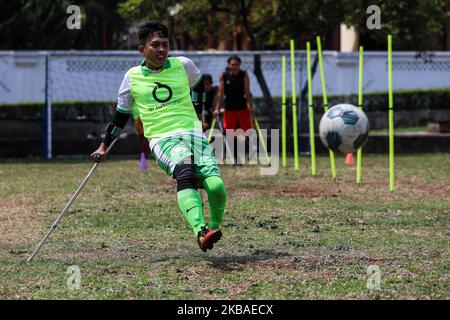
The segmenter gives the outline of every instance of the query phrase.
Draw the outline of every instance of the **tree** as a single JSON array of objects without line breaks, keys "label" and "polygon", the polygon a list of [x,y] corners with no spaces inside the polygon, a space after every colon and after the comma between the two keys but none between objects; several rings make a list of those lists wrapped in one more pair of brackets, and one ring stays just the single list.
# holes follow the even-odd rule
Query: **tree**
[{"label": "tree", "polygon": [[[439,48],[438,38],[443,34],[445,24],[445,20],[449,15],[449,10],[445,8],[445,0],[399,0],[395,1],[385,0],[372,1],[368,0],[355,0],[346,3],[346,14],[343,21],[357,29],[361,37],[361,43],[365,48],[374,50],[386,50],[386,42],[387,34],[392,34],[394,43],[395,50],[412,50],[416,51],[425,50],[435,50]],[[366,12],[367,7],[372,4],[377,4],[381,10],[381,29],[369,30],[365,24],[368,16]]]},{"label": "tree", "polygon": [[170,30],[169,36],[172,49],[187,49],[192,45],[197,49],[203,49],[208,47],[208,36],[214,37],[221,34],[221,30],[227,29],[227,25],[220,28],[215,27],[218,23],[215,16],[211,15],[208,6],[207,0],[186,0],[182,1],[170,0],[151,1],[145,0],[128,0],[121,3],[118,10],[119,14],[131,24],[146,20],[158,20],[167,25]]},{"label": "tree", "polygon": [[69,0],[20,0],[16,1],[1,1],[0,22],[0,49],[15,50],[68,49],[114,49],[119,47],[122,41],[121,37],[126,32],[125,23],[117,12],[117,5],[120,0],[95,1],[91,0],[81,0],[76,3],[81,8],[82,18],[82,26],[80,30],[69,30],[65,24],[69,16],[66,11],[68,6],[73,2]]},{"label": "tree", "polygon": [[[190,44],[195,43],[195,49],[203,49],[208,47],[207,38],[226,40],[231,39],[233,31],[240,27],[244,28],[253,49],[287,49],[291,38],[295,39],[299,44],[309,40],[313,41],[316,35],[322,35],[326,39],[330,37],[333,30],[343,23],[354,26],[360,35],[362,43],[367,49],[385,50],[386,44],[386,34],[393,34],[395,49],[400,50],[432,50],[438,48],[438,39],[443,32],[445,20],[449,13],[445,8],[445,0],[379,0],[375,1],[369,0],[180,0],[163,0],[159,1],[143,0],[125,0],[120,6],[120,12],[123,18],[139,21],[145,19],[158,19],[170,25],[175,32],[173,36],[172,43],[182,43],[181,38],[190,38]],[[371,30],[367,28],[366,23],[368,16],[366,9],[374,3],[381,8],[381,30]],[[178,4],[179,9],[176,14],[170,15],[171,8]],[[324,48],[328,48],[325,40]]]},{"label": "tree", "polygon": [[319,0],[289,0],[283,1],[279,0],[265,1],[241,0],[208,0],[214,11],[228,13],[232,23],[243,25],[251,41],[253,49],[258,50],[270,48],[277,49],[287,49],[289,45],[289,39],[295,39],[302,42],[314,39],[316,35],[320,34],[325,35],[331,33],[334,28],[340,23],[343,12],[341,1]]}]

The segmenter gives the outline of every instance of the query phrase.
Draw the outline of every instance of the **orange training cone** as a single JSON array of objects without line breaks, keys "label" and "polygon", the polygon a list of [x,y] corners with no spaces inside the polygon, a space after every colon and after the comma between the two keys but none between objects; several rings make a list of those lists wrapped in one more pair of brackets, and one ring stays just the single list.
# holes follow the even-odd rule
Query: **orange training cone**
[{"label": "orange training cone", "polygon": [[347,153],[345,160],[345,164],[352,165],[354,164],[354,158],[352,153]]}]

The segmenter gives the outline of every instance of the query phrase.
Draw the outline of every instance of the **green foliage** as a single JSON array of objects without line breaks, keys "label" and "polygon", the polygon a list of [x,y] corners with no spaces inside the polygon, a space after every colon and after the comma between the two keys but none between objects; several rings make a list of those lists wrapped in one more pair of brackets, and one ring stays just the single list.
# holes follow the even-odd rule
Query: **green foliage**
[{"label": "green foliage", "polygon": [[[245,30],[254,49],[287,49],[290,37],[302,42],[315,39],[316,34],[328,37],[342,23],[354,26],[361,35],[361,43],[368,49],[385,50],[387,33],[393,34],[395,50],[431,50],[437,48],[438,37],[442,34],[444,22],[449,13],[444,10],[443,0],[402,0],[396,1],[382,0],[375,2],[367,0],[275,0],[256,1],[248,0],[188,0],[174,1],[126,0],[120,6],[120,13],[124,18],[138,21],[157,18],[169,24],[173,33],[173,43],[177,44],[184,38],[190,38],[195,50],[207,48],[207,37],[216,40],[231,41],[233,32]],[[380,5],[382,30],[369,30],[365,24],[369,15],[366,11],[368,5]],[[175,16],[168,14],[177,2],[181,8]],[[328,48],[325,42],[323,48]]]},{"label": "green foliage", "polygon": [[[345,22],[356,27],[361,37],[361,45],[363,45],[368,49],[377,49],[386,50],[386,40],[387,34],[392,34],[393,38],[393,47],[397,50],[436,50],[439,46],[439,38],[443,33],[446,18],[449,17],[450,12],[445,10],[445,0],[403,0],[399,1],[383,0],[379,0],[375,2],[370,0],[353,0],[351,1],[344,1],[346,6],[346,15]],[[379,5],[381,12],[381,30],[369,30],[366,25],[366,21],[369,14],[366,13],[366,8],[370,5]]]},{"label": "green foliage", "polygon": [[[233,32],[240,28],[245,30],[249,36],[254,49],[281,48],[286,48],[290,38],[303,39],[313,39],[318,34],[328,34],[338,25],[344,13],[341,6],[336,2],[311,0],[305,1],[296,0],[278,1],[252,1],[238,0],[216,1],[198,0],[166,1],[128,0],[119,5],[119,12],[124,18],[139,21],[149,19],[158,19],[168,24],[173,31],[172,39],[179,38],[186,35],[197,39],[195,49],[204,49],[208,43],[204,40],[208,37],[217,40],[231,41]],[[168,14],[175,3],[179,4],[181,9],[174,15]]]},{"label": "green foliage", "polygon": [[[120,0],[108,0],[104,1],[84,0],[75,1],[63,0],[20,0],[16,1],[0,1],[0,50],[79,49],[118,49],[122,42],[122,36],[126,33],[125,22],[117,13],[117,5]],[[69,16],[66,12],[68,5],[78,5],[81,10],[81,29],[68,30],[66,23]]]},{"label": "green foliage", "polygon": [[123,17],[128,19],[141,20],[151,20],[156,19],[161,21],[167,24],[168,7],[175,5],[177,1],[173,0],[151,1],[139,0],[128,0],[119,4],[118,9],[118,13]]},{"label": "green foliage", "polygon": [[165,24],[169,27],[169,36],[172,49],[178,49],[181,43],[185,38],[189,38],[193,45],[198,49],[207,47],[206,37],[207,33],[213,35],[217,33],[221,34],[224,28],[217,28],[219,22],[215,17],[209,16],[209,9],[207,0],[181,1],[169,0],[157,1],[135,0],[128,0],[119,4],[118,13],[125,19],[137,22],[148,20],[158,20]]},{"label": "green foliage", "polygon": [[[144,20],[159,19],[170,27],[172,49],[195,49],[199,50],[217,46],[218,41],[232,41],[234,33],[246,32],[253,49],[287,49],[290,37],[302,42],[314,39],[317,34],[329,38],[333,31],[343,22],[353,26],[358,30],[363,45],[370,50],[385,50],[386,36],[389,32],[393,37],[395,50],[432,50],[438,48],[438,40],[449,12],[444,9],[444,0],[379,0],[375,2],[368,0],[172,0],[107,0],[103,1],[87,0],[70,1],[66,0],[22,0],[12,1],[0,0],[0,50],[23,49],[116,49],[125,47],[124,38],[128,33],[129,28]],[[72,4],[80,6],[82,13],[82,30],[67,30],[66,25],[67,15],[66,8]],[[366,12],[367,6],[377,4],[381,9],[381,30],[369,30],[365,25],[369,16]],[[329,47],[324,42],[324,48]]]}]

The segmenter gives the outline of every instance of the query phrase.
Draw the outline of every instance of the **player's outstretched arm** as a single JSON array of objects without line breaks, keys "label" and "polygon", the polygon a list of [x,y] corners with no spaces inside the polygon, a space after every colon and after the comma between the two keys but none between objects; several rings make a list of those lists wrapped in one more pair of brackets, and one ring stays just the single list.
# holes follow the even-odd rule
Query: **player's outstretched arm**
[{"label": "player's outstretched arm", "polygon": [[114,116],[112,120],[105,129],[105,136],[101,144],[98,149],[94,151],[91,155],[92,159],[97,162],[100,162],[104,160],[106,155],[106,151],[114,139],[119,137],[122,130],[125,126],[132,111],[134,103],[131,94],[130,85],[129,72],[127,72],[124,77],[120,86],[118,94],[118,101],[116,109]]},{"label": "player's outstretched arm", "polygon": [[105,131],[105,136],[103,140],[98,149],[94,151],[91,155],[92,159],[97,162],[102,162],[105,158],[107,149],[112,142],[114,140],[119,137],[122,130],[125,126],[128,120],[130,114],[121,112],[116,110],[114,117],[110,123],[106,126]]}]

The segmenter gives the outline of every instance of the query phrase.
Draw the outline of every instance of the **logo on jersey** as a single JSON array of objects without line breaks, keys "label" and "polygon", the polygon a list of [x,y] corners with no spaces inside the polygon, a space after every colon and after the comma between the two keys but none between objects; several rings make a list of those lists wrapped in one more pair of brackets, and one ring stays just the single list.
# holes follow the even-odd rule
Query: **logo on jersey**
[{"label": "logo on jersey", "polygon": [[[157,82],[155,82],[156,85],[152,92],[153,97],[157,102],[162,103],[168,102],[172,97],[173,93],[171,88],[167,85]],[[162,98],[162,99],[158,97],[158,93],[161,97],[161,95],[165,96],[166,93],[164,91],[168,91],[168,95],[166,98]],[[164,93],[161,93],[162,90]],[[158,91],[159,89],[159,93]]]}]

